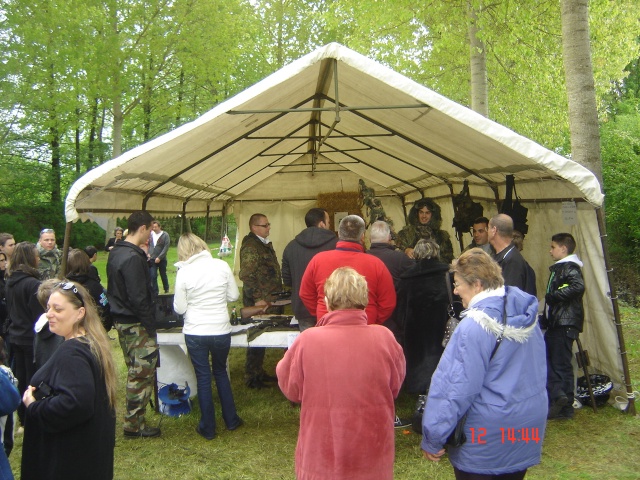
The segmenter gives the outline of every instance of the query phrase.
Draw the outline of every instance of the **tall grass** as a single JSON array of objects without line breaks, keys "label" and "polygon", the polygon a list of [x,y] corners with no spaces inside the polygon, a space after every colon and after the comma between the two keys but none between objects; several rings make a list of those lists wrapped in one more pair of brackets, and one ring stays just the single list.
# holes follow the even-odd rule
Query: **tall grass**
[{"label": "tall grass", "polygon": [[[208,442],[194,432],[199,416],[196,400],[190,414],[177,418],[162,416],[153,412],[147,413],[148,422],[154,426],[161,422],[162,437],[154,439],[124,439],[120,425],[124,402],[125,368],[114,330],[112,332],[114,357],[117,361],[120,378],[118,422],[115,455],[115,478],[136,480],[165,479],[180,477],[191,479],[294,479],[294,456],[299,420],[299,408],[290,404],[276,387],[260,390],[248,390],[243,383],[245,349],[232,349],[229,360],[232,386],[239,414],[246,424],[234,432],[225,431],[218,404],[216,412],[218,426],[216,439]],[[595,413],[589,407],[578,410],[573,421],[549,422],[544,442],[542,464],[529,470],[528,479],[640,479],[638,447],[640,439],[640,417],[630,417],[606,405]],[[453,472],[446,455],[440,463],[432,463],[422,458],[419,436],[409,430],[396,430],[395,479],[452,479]],[[634,389],[640,391],[640,310],[626,306],[622,311]],[[396,404],[400,416],[410,416],[415,398],[402,392]],[[267,371],[273,372],[284,351],[278,349],[268,349],[265,364]],[[17,437],[14,452],[9,460],[18,479],[21,453],[21,437]],[[353,449],[368,448],[365,439],[354,439]],[[104,281],[106,277],[103,269],[104,257],[97,265]],[[175,248],[171,248],[170,255],[175,259]],[[175,276],[172,272],[170,282],[173,287]],[[91,478],[91,472],[86,472],[86,478]]]}]

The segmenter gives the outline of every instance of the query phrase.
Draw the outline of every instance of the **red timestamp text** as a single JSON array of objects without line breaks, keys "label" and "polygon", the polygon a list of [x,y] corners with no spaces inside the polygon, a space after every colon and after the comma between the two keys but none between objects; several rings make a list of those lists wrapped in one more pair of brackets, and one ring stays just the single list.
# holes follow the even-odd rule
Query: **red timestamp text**
[{"label": "red timestamp text", "polygon": [[[501,444],[510,443],[514,444],[516,443],[523,442],[527,444],[531,442],[539,443],[541,439],[539,435],[539,428],[535,427],[511,428],[507,428],[499,427]],[[487,428],[473,428],[469,428],[471,435],[470,443],[483,444],[487,444],[486,436],[487,432]]]}]

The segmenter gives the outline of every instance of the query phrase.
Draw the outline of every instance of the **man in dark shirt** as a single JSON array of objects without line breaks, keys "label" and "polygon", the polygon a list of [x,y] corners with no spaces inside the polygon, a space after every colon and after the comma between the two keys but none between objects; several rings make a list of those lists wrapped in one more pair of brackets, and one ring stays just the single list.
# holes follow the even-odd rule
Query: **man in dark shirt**
[{"label": "man in dark shirt", "polygon": [[532,269],[523,257],[513,241],[513,220],[507,214],[498,214],[489,220],[489,241],[496,253],[492,256],[501,267],[505,285],[514,286],[532,295],[536,296],[536,290],[535,275]]},{"label": "man in dark shirt", "polygon": [[126,407],[124,421],[124,435],[129,438],[158,437],[161,429],[145,425],[146,407],[152,394],[158,355],[155,326],[155,307],[151,290],[150,277],[146,254],[140,247],[148,240],[152,217],[147,211],[137,211],[132,213],[128,220],[128,234],[124,241],[116,243],[109,256],[107,264],[108,288],[107,296],[111,309],[111,315],[119,336],[119,340],[128,368],[126,394]]},{"label": "man in dark shirt", "polygon": [[282,260],[282,277],[284,285],[292,287],[292,308],[301,331],[316,325],[316,317],[311,315],[304,305],[299,297],[299,292],[301,280],[307,266],[311,259],[316,253],[334,249],[338,240],[336,235],[330,229],[330,221],[328,213],[324,210],[319,208],[311,208],[305,216],[306,228],[295,237],[284,249]]}]

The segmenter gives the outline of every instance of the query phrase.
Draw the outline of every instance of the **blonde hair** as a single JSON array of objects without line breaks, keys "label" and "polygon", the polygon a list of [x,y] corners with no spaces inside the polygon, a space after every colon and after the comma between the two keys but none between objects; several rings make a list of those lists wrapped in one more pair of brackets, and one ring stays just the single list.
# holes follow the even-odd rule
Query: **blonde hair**
[{"label": "blonde hair", "polygon": [[37,297],[38,301],[45,310],[46,314],[48,300],[54,288],[60,284],[60,279],[54,278],[43,281],[39,286],[37,292]]},{"label": "blonde hair", "polygon": [[472,285],[479,281],[483,290],[492,289],[496,289],[504,285],[504,282],[500,266],[481,248],[473,248],[461,254],[459,258],[453,261],[450,271],[454,273],[468,284]]},{"label": "blonde hair", "polygon": [[368,303],[368,286],[365,278],[352,268],[348,267],[340,267],[335,270],[327,279],[324,284],[324,290],[328,311],[350,309],[359,309],[364,310]]},{"label": "blonde hair", "polygon": [[[116,390],[117,380],[115,366],[112,355],[111,344],[103,326],[93,298],[82,285],[65,279],[55,285],[51,290],[50,295],[54,293],[60,293],[77,309],[84,307],[85,311],[84,317],[72,327],[74,335],[78,335],[77,339],[88,344],[103,374],[110,407],[115,410],[116,402]],[[73,284],[78,295],[71,288],[64,288],[69,284]],[[80,335],[83,329],[85,335]]]},{"label": "blonde hair", "polygon": [[209,249],[208,245],[198,236],[192,233],[186,233],[180,236],[177,247],[178,261],[185,261],[197,254],[203,251],[208,251]]}]

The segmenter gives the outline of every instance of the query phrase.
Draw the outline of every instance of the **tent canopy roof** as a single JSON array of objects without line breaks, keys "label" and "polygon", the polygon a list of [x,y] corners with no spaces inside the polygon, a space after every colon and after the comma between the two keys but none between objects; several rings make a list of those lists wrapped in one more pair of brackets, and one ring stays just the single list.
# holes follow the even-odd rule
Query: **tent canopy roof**
[{"label": "tent canopy roof", "polygon": [[[421,194],[437,186],[461,184],[465,180],[484,189],[488,199],[492,199],[508,174],[515,174],[519,184],[530,182],[563,182],[563,198],[581,198],[598,207],[603,200],[599,184],[594,175],[581,165],[569,160],[341,45],[332,43],[310,53],[214,108],[196,120],[127,152],[89,172],[73,185],[66,202],[66,221],[74,221],[81,216],[123,216],[134,210],[145,208],[158,215],[174,215],[182,212],[184,201],[187,215],[203,215],[210,208],[218,211],[224,202],[273,198],[292,200],[313,198],[328,191],[357,190],[357,180],[363,178],[380,196]],[[557,198],[557,188],[545,189],[550,197]]]}]

